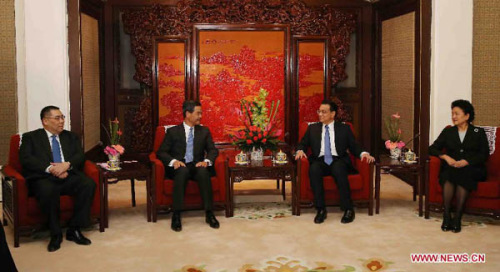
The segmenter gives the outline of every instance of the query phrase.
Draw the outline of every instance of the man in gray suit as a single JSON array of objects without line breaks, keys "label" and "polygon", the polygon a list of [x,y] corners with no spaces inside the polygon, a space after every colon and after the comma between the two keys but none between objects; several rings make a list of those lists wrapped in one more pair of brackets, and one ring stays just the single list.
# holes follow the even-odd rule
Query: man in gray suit
[{"label": "man in gray suit", "polygon": [[215,146],[209,129],[200,125],[202,114],[201,104],[196,101],[188,100],[183,103],[183,109],[184,123],[168,129],[162,144],[157,152],[157,157],[164,163],[166,176],[174,180],[173,199],[173,212],[171,226],[172,230],[181,232],[182,228],[180,212],[183,205],[185,190],[189,179],[194,180],[198,183],[206,214],[206,222],[213,228],[219,228],[219,224],[212,211],[213,207],[211,177],[215,175],[215,171],[213,167],[215,160],[218,155],[218,151]]}]

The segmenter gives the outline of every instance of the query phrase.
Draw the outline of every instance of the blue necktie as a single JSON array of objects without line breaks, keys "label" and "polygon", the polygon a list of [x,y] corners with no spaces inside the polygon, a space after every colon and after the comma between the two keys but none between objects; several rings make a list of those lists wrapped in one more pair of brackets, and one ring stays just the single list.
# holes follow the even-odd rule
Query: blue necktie
[{"label": "blue necktie", "polygon": [[325,127],[325,131],[324,146],[325,150],[324,151],[324,160],[327,165],[331,165],[331,164],[333,161],[333,159],[331,151],[331,145],[329,131],[328,125],[326,126]]},{"label": "blue necktie", "polygon": [[193,128],[192,126],[189,130],[187,142],[186,152],[185,157],[185,162],[188,163],[192,162],[193,160],[193,145],[194,139]]},{"label": "blue necktie", "polygon": [[61,154],[61,150],[58,140],[57,142],[57,138],[56,134],[51,136],[52,140],[52,147],[53,161],[54,163],[58,163],[62,162]]}]

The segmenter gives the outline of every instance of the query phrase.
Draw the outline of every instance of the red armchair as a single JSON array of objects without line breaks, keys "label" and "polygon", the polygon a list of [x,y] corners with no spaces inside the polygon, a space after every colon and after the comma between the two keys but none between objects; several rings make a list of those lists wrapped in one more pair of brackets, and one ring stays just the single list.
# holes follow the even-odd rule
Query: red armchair
[{"label": "red armchair", "polygon": [[[368,214],[373,216],[373,165],[363,161],[351,155],[351,160],[354,167],[358,172],[357,174],[352,174],[348,176],[351,192],[351,197],[354,203],[358,207],[368,207]],[[305,207],[312,207],[314,198],[313,192],[309,180],[309,160],[304,158],[299,160],[297,166],[298,171],[297,175],[300,186],[300,195],[299,193],[300,206]],[[333,177],[328,176],[323,178],[325,193],[325,197],[326,205],[339,205],[339,195],[337,187]],[[300,140],[306,132],[308,124],[306,123],[301,123],[299,129]],[[297,214],[300,215],[300,207]],[[352,124],[346,123],[350,125],[352,131]]]},{"label": "red armchair", "polygon": [[[165,169],[163,163],[157,158],[156,154],[164,139],[168,126],[160,126],[156,128],[153,151],[149,156],[150,161],[152,165],[152,180],[151,191],[149,197],[148,205],[151,205],[152,221],[157,222],[157,214],[160,209],[170,211],[172,203],[173,183],[174,181],[165,177]],[[221,152],[214,163],[216,176],[211,178],[214,206],[219,207],[221,206],[225,208],[226,204],[226,192],[224,160],[224,156]],[[184,205],[186,209],[202,208],[202,203],[198,185],[195,181],[189,181],[185,192]]]},{"label": "red armchair", "polygon": [[[466,204],[465,213],[484,215],[493,217],[496,219],[500,219],[500,137],[500,128],[496,127],[496,135],[495,152],[490,155],[486,164],[487,168],[487,179],[483,182],[479,182],[477,190],[470,193]],[[443,208],[442,203],[442,189],[439,183],[439,176],[441,161],[438,157],[430,156],[429,174],[428,183],[426,187],[425,210],[425,218],[429,218],[429,211],[442,212]]]},{"label": "red armchair", "polygon": [[[45,219],[40,210],[35,197],[29,194],[27,184],[22,174],[22,167],[19,158],[20,135],[12,135],[10,143],[10,149],[8,163],[2,170],[3,174],[7,179],[2,183],[3,203],[3,224],[7,225],[9,220],[13,226],[14,232],[14,246],[19,248],[19,236],[22,234],[29,234],[34,230],[40,228]],[[89,161],[86,161],[84,167],[84,173],[97,183],[96,189],[91,210],[91,217],[97,220],[100,216],[100,198],[99,171],[96,165]],[[61,220],[66,221],[70,219],[73,211],[73,199],[69,196],[61,196],[60,206],[61,214]],[[101,220],[98,221],[102,224]]]}]

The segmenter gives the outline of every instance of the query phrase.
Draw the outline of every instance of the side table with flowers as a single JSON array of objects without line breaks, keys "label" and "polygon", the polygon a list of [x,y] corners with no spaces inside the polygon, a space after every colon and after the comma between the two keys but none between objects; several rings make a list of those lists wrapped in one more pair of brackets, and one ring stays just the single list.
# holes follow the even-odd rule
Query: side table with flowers
[{"label": "side table with flowers", "polygon": [[109,160],[107,162],[109,171],[116,171],[120,170],[120,157],[125,151],[124,147],[119,144],[120,139],[122,132],[119,127],[119,121],[116,117],[113,121],[109,120],[109,131],[104,127],[109,139],[110,143],[104,150],[104,152],[108,157]]},{"label": "side table with flowers", "polygon": [[240,109],[239,113],[240,119],[244,125],[244,128],[229,136],[233,142],[232,144],[237,146],[244,152],[251,152],[251,160],[258,161],[263,161],[263,155],[266,149],[276,150],[279,142],[279,137],[282,133],[282,129],[277,129],[278,120],[277,115],[280,103],[279,99],[275,104],[275,100],[271,102],[271,109],[269,110],[267,106],[267,97],[269,93],[265,90],[261,88],[258,95],[254,99],[254,101],[247,101],[243,98],[240,102]]},{"label": "side table with flowers", "polygon": [[385,127],[388,133],[389,139],[385,143],[386,148],[390,150],[390,154],[391,158],[396,159],[400,158],[401,153],[401,149],[406,145],[401,139],[401,134],[402,132],[400,126],[400,117],[399,113],[395,113],[385,119]]}]

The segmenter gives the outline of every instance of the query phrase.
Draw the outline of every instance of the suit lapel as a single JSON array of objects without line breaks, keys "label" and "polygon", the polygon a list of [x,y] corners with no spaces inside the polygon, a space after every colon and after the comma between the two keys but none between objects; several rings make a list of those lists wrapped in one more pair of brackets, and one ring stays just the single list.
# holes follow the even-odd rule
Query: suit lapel
[{"label": "suit lapel", "polygon": [[462,145],[458,131],[458,127],[456,126],[454,126],[453,129],[453,133],[451,134],[453,134],[452,138],[453,136],[453,141],[455,141],[457,145],[458,146]]},{"label": "suit lapel", "polygon": [[338,156],[339,155],[341,154],[338,152],[339,148],[338,150],[339,145],[338,141],[339,137],[339,124],[338,122],[334,122],[334,135],[329,136],[332,137],[334,137],[335,149],[335,150]]},{"label": "suit lapel", "polygon": [[38,137],[39,138],[44,151],[45,151],[46,155],[49,157],[50,161],[53,161],[52,151],[51,148],[49,140],[50,142],[50,140],[45,130],[44,129],[40,129]]},{"label": "suit lapel", "polygon": [[201,135],[200,134],[200,127],[201,126],[198,125],[194,126],[194,131],[193,148],[193,157],[195,153],[196,155],[197,153],[197,149],[198,145],[197,144],[200,140]]},{"label": "suit lapel", "polygon": [[183,156],[185,156],[187,145],[186,133],[184,128],[184,124],[182,123],[178,126],[179,130],[178,132],[181,140],[180,146],[182,151]]},{"label": "suit lapel", "polygon": [[63,131],[59,136],[60,145],[61,145],[62,152],[64,156],[65,161],[67,161],[69,158],[70,157],[68,153],[66,152],[69,152],[69,139],[66,138],[67,134]]},{"label": "suit lapel", "polygon": [[465,135],[464,140],[462,143],[464,146],[469,140],[474,136],[472,135],[474,127],[471,125],[469,125]]}]

